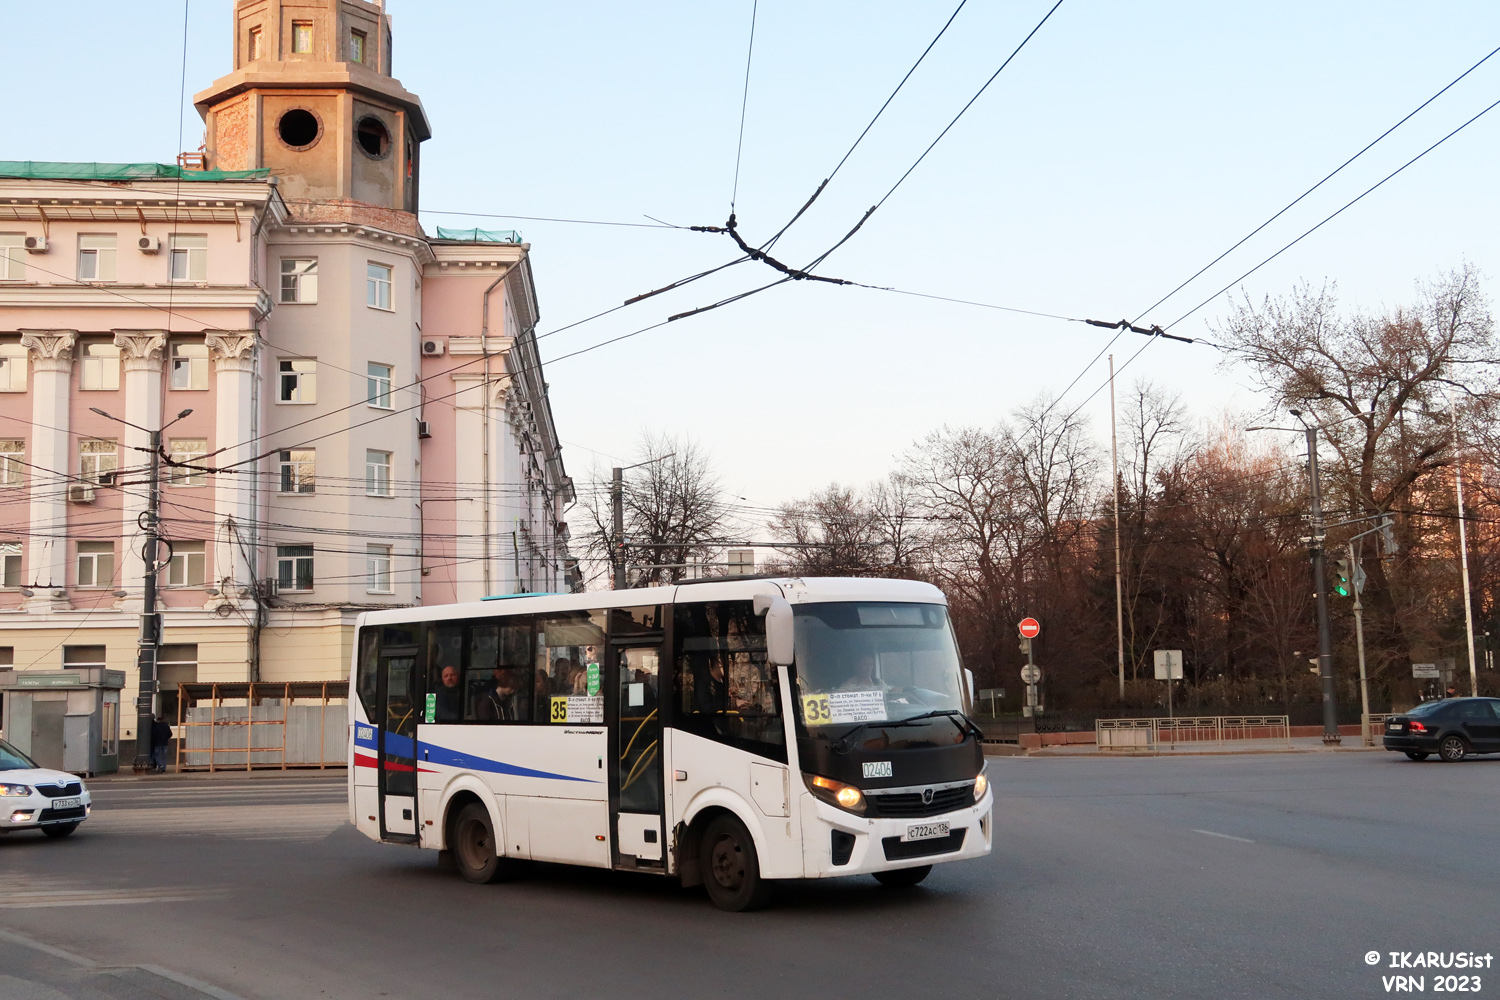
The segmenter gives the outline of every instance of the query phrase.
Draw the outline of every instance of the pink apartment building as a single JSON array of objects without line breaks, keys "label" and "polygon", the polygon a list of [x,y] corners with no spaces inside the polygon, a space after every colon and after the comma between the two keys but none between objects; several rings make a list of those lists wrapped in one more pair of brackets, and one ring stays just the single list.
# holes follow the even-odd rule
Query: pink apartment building
[{"label": "pink apartment building", "polygon": [[[181,681],[322,680],[346,674],[356,614],[369,607],[470,601],[494,594],[568,589],[576,583],[562,511],[571,498],[533,333],[538,315],[527,247],[511,235],[467,231],[465,239],[431,238],[417,222],[421,143],[431,134],[421,102],[390,75],[390,22],[378,5],[356,0],[236,0],[232,71],[194,98],[207,126],[201,165],[0,163],[0,670],[102,665],[127,672],[126,692],[134,693],[137,620],[143,598],[140,516],[146,505],[147,430],[164,428],[163,510],[171,558],[159,576],[164,614],[163,690]],[[134,715],[126,711],[121,737],[134,740]]]}]

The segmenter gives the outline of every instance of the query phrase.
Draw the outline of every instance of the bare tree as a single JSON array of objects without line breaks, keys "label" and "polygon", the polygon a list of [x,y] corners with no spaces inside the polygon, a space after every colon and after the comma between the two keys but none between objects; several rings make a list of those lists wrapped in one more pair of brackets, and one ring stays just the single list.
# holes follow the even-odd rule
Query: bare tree
[{"label": "bare tree", "polygon": [[705,450],[689,439],[647,433],[640,440],[633,468],[625,473],[622,493],[625,543],[622,549],[614,545],[610,479],[596,469],[581,505],[590,520],[587,549],[595,565],[611,576],[617,565],[625,565],[629,586],[672,585],[685,577],[688,564],[709,557],[721,544],[730,514],[719,481]]}]

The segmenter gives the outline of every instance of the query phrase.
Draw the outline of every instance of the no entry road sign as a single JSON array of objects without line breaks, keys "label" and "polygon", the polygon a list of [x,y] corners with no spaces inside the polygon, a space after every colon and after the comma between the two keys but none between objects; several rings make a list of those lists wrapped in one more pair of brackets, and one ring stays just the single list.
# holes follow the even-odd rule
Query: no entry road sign
[{"label": "no entry road sign", "polygon": [[1034,618],[1028,617],[1021,620],[1018,626],[1019,634],[1024,638],[1033,639],[1039,636],[1041,628],[1040,623]]}]

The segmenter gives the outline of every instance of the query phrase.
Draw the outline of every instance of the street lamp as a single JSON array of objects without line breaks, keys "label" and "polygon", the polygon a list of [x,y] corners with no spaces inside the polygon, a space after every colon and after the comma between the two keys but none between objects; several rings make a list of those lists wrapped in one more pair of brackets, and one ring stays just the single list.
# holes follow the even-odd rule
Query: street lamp
[{"label": "street lamp", "polygon": [[136,752],[132,767],[138,774],[151,766],[150,735],[154,718],[154,697],[156,690],[156,662],[161,640],[161,615],[156,611],[157,593],[157,557],[159,546],[160,494],[159,471],[163,431],[192,413],[193,409],[184,409],[171,421],[162,427],[152,430],[114,416],[97,407],[90,407],[91,411],[110,420],[132,428],[148,435],[150,456],[149,489],[144,528],[147,538],[142,552],[144,567],[144,593],[138,644],[138,667],[139,681],[137,701]]},{"label": "street lamp", "polygon": [[675,456],[675,452],[659,456],[627,467],[612,467],[611,494],[613,537],[615,557],[613,571],[613,589],[626,589],[626,570],[624,562],[623,487],[623,472],[633,469],[657,463]]},{"label": "street lamp", "polygon": [[[1338,727],[1327,597],[1323,514],[1317,460],[1317,426],[1308,424],[1302,417],[1301,410],[1291,409],[1290,413],[1302,423],[1301,432],[1305,435],[1308,451],[1311,505],[1311,533],[1308,539],[1315,589],[1319,649],[1318,664],[1321,682],[1324,726],[1323,743],[1334,746],[1341,742]],[[1298,428],[1255,426],[1246,431],[1268,430],[1298,432]]]}]

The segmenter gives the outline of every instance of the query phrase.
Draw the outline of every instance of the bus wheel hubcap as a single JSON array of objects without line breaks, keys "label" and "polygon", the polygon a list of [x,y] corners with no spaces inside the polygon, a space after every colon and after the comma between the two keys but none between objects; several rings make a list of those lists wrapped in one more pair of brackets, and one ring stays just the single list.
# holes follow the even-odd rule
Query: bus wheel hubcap
[{"label": "bus wheel hubcap", "polygon": [[744,875],[743,852],[734,837],[724,835],[716,842],[712,854],[712,865],[714,878],[719,885],[726,889],[736,889],[743,883]]}]

